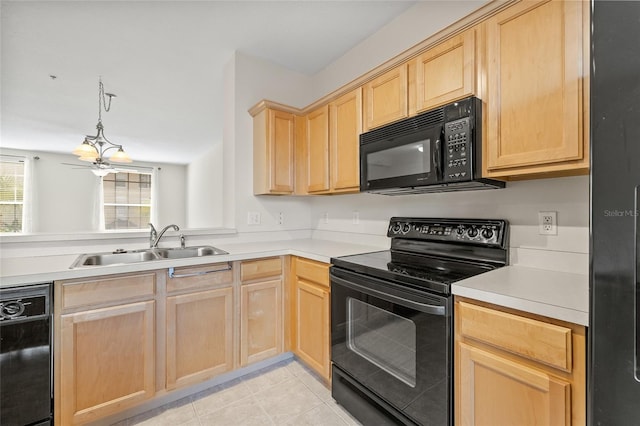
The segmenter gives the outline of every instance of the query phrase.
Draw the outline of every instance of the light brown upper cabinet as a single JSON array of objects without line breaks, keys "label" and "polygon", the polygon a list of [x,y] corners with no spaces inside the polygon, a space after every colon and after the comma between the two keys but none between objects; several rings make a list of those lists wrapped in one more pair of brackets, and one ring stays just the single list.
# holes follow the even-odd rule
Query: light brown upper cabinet
[{"label": "light brown upper cabinet", "polygon": [[327,104],[312,111],[306,115],[306,131],[307,173],[307,191],[311,193],[324,192],[330,190],[329,175],[329,109]]},{"label": "light brown upper cabinet", "polygon": [[267,101],[262,101],[249,111],[253,118],[253,168],[254,178],[253,183],[255,195],[268,194],[292,194],[294,190],[294,159],[295,129],[294,114],[289,111],[272,107]]},{"label": "light brown upper cabinet", "polygon": [[397,67],[368,82],[364,86],[364,131],[365,131],[408,117],[408,77],[407,64],[405,63]]},{"label": "light brown upper cabinet", "polygon": [[330,179],[331,192],[359,192],[359,136],[362,132],[362,89],[358,88],[329,103],[330,155],[331,162]]},{"label": "light brown upper cabinet", "polygon": [[588,55],[588,3],[580,1],[522,1],[500,12],[486,21],[487,43],[487,91],[485,100],[486,128],[484,167],[484,177],[542,177],[587,173],[589,164],[585,126],[588,118],[588,65],[586,59]]},{"label": "light brown upper cabinet", "polygon": [[415,59],[416,73],[416,107],[418,112],[426,110],[475,94],[476,64],[475,56],[476,48],[476,29],[472,28],[439,44],[423,53]]}]

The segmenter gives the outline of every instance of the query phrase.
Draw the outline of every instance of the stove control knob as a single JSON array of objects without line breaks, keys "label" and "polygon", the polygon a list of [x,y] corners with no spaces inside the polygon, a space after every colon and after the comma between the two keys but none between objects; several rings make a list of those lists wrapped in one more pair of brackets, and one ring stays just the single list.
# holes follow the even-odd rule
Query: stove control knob
[{"label": "stove control knob", "polygon": [[391,229],[391,232],[397,234],[401,232],[401,224],[398,222],[396,222]]},{"label": "stove control knob", "polygon": [[403,234],[407,234],[410,230],[411,228],[409,224],[407,223],[405,223],[402,227],[402,232]]},{"label": "stove control knob", "polygon": [[25,309],[25,305],[20,301],[10,301],[4,304],[0,304],[0,315],[4,318],[11,319],[22,315]]},{"label": "stove control knob", "polygon": [[461,226],[456,229],[456,233],[461,236],[462,235],[464,234],[465,228],[462,226]]},{"label": "stove control knob", "polygon": [[468,229],[467,233],[468,237],[473,238],[474,238],[478,235],[478,231],[475,227],[471,227],[473,228]]},{"label": "stove control knob", "polygon": [[483,238],[488,239],[492,238],[494,234],[493,230],[490,228],[485,228],[482,230],[482,234]]}]

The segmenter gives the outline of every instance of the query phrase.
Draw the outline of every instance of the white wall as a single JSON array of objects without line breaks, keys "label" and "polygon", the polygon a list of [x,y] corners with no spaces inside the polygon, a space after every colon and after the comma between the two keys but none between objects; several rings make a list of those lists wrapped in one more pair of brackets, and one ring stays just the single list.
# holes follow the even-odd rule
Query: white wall
[{"label": "white wall", "polygon": [[[232,202],[235,207],[233,214],[235,228],[240,232],[275,231],[306,229],[310,228],[310,210],[308,200],[289,196],[253,196],[253,135],[252,118],[247,111],[263,98],[269,99],[293,106],[303,106],[311,101],[310,94],[311,81],[308,76],[288,70],[269,62],[237,52],[232,59],[233,65],[229,66],[228,84],[233,86],[232,106],[224,109],[231,112],[225,118],[225,126],[231,127],[225,134],[224,148],[225,152],[225,167],[232,167],[233,195],[225,198],[224,203]],[[247,225],[247,212],[259,212],[261,217],[261,225]],[[278,225],[278,216],[281,211],[284,215],[284,225]]]},{"label": "white wall", "polygon": [[454,1],[432,0],[430,1],[420,1],[349,51],[313,77],[313,96],[315,100],[337,89],[414,46],[479,8],[489,0],[460,0]]},{"label": "white wall", "polygon": [[[34,185],[33,224],[32,233],[70,233],[93,232],[97,230],[95,203],[96,177],[86,168],[70,166],[62,163],[80,163],[75,156],[43,152],[2,149],[2,153],[40,158],[33,161]],[[159,211],[158,218],[159,224],[177,223],[181,226],[186,222],[185,208],[186,166],[162,164],[158,173],[159,194],[158,207]],[[152,166],[146,163],[135,163],[141,166]]]},{"label": "white wall", "polygon": [[218,143],[206,153],[187,166],[187,192],[186,196],[187,202],[187,214],[186,227],[191,228],[214,228],[223,226],[223,148],[222,143]]}]

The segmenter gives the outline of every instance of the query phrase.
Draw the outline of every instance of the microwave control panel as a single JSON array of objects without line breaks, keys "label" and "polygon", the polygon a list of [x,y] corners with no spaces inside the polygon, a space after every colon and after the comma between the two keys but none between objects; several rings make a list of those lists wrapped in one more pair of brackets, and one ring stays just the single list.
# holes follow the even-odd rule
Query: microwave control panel
[{"label": "microwave control panel", "polygon": [[472,130],[470,124],[471,121],[470,116],[445,123],[444,130],[445,145],[444,158],[444,177],[445,181],[465,181],[471,179],[473,171],[471,154],[472,150],[471,143],[471,134]]}]

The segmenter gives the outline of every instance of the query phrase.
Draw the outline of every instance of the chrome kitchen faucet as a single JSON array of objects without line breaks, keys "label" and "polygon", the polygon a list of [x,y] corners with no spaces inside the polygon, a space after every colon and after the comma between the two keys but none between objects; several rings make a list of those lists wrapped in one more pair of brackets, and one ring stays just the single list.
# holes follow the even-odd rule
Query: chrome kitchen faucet
[{"label": "chrome kitchen faucet", "polygon": [[178,225],[172,224],[165,227],[158,233],[152,223],[149,223],[150,229],[150,248],[156,248],[160,240],[164,234],[169,228],[173,228],[173,230],[178,231],[180,229]]}]

